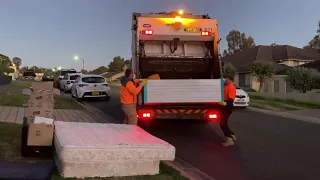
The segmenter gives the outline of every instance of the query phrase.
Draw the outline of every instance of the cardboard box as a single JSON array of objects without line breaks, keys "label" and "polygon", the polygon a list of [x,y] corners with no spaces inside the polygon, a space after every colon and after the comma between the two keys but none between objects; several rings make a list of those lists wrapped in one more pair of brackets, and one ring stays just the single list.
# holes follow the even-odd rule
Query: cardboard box
[{"label": "cardboard box", "polygon": [[32,81],[31,86],[34,91],[47,90],[53,91],[53,82],[33,82]]},{"label": "cardboard box", "polygon": [[53,101],[41,101],[33,100],[29,99],[28,104],[28,108],[37,108],[42,109],[40,108],[49,109],[54,109],[54,105]]},{"label": "cardboard box", "polygon": [[42,108],[32,107],[34,108],[28,107],[27,112],[27,116],[28,118],[32,118],[36,116],[48,118],[52,118],[53,116],[53,109],[51,108]]},{"label": "cardboard box", "polygon": [[53,88],[53,82],[33,82],[31,83],[31,87],[33,91],[33,92],[37,93],[38,92],[49,92],[55,94],[60,95],[60,90],[59,90],[55,88]]},{"label": "cardboard box", "polygon": [[53,93],[51,92],[44,91],[40,92],[31,92],[30,95],[30,100],[35,101],[40,101],[44,102],[42,101],[53,102],[54,100]]},{"label": "cardboard box", "polygon": [[54,128],[53,119],[38,117],[36,116],[33,121],[34,122],[29,123],[28,128],[28,132],[27,145],[30,146],[52,146],[53,142]]}]

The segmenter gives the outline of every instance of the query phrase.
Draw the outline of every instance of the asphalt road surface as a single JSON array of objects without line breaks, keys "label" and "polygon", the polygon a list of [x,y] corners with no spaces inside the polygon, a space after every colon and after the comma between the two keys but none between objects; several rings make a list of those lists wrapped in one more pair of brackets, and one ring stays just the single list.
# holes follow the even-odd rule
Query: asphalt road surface
[{"label": "asphalt road surface", "polygon": [[[208,125],[204,124],[185,123],[174,121],[160,121],[154,135],[168,142],[176,147],[176,155],[185,161],[218,180],[320,180],[320,125],[263,114],[244,109],[239,109],[232,114],[231,121],[231,126],[236,133],[239,139],[234,147],[222,148],[220,144],[222,134],[217,124]],[[103,111],[117,120],[117,123],[122,123],[123,117],[120,106],[119,99],[120,87],[112,86],[112,96],[109,102],[101,101],[88,101],[88,103]]]}]

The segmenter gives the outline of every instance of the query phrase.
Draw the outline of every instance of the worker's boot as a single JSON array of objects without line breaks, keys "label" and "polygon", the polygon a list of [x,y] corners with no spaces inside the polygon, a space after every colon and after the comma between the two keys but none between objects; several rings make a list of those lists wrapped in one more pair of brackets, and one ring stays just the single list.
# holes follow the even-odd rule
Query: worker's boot
[{"label": "worker's boot", "polygon": [[232,138],[231,137],[227,137],[225,142],[221,144],[225,147],[226,147],[234,145],[234,142]]},{"label": "worker's boot", "polygon": [[233,140],[233,141],[237,141],[237,137],[235,135],[231,135],[231,136]]}]

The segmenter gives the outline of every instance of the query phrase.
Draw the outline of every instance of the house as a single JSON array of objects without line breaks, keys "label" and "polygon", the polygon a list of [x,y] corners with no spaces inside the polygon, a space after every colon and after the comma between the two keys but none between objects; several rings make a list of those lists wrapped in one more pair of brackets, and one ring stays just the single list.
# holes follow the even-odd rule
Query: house
[{"label": "house", "polygon": [[108,81],[112,81],[120,78],[124,76],[124,71],[119,73],[115,72],[107,72],[100,74],[102,76],[108,80]]},{"label": "house", "polygon": [[245,90],[253,89],[257,91],[260,84],[255,80],[250,71],[250,68],[253,63],[257,61],[264,61],[269,63],[273,65],[275,70],[275,76],[268,82],[263,85],[263,92],[292,92],[291,88],[285,81],[285,73],[288,68],[300,65],[306,65],[315,61],[320,60],[320,54],[318,53],[291,46],[287,45],[266,46],[260,45],[255,47],[246,49],[231,55],[227,55],[221,59],[223,62],[230,62],[236,69],[237,73],[235,77],[235,83]]},{"label": "house", "polygon": [[300,65],[303,67],[315,69],[319,71],[320,71],[320,59],[311,63]]}]

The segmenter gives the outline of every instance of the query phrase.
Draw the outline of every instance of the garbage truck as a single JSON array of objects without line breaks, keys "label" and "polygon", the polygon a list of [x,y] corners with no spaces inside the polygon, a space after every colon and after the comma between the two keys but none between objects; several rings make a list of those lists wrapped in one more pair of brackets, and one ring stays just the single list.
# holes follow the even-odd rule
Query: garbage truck
[{"label": "garbage truck", "polygon": [[[138,121],[143,123],[152,124],[158,119],[198,119],[207,122],[219,120],[224,99],[224,95],[222,71],[222,66],[219,56],[219,45],[218,24],[216,19],[211,19],[208,14],[200,15],[194,15],[190,13],[185,13],[181,11],[175,12],[145,13],[133,13],[132,18],[132,67],[137,79],[143,80],[145,84],[137,99],[137,113]],[[160,79],[148,78],[156,74]]]}]

